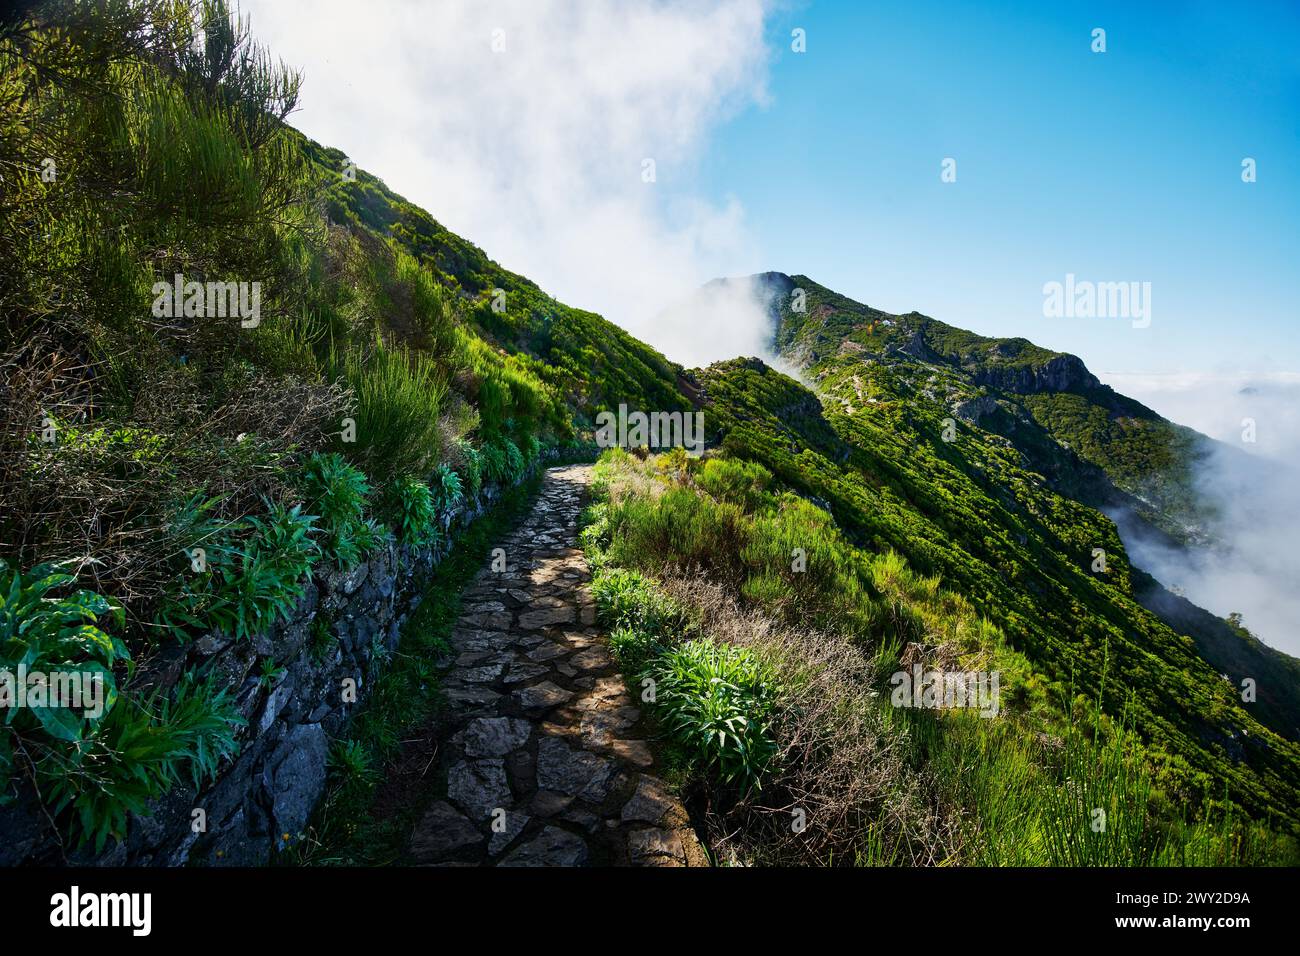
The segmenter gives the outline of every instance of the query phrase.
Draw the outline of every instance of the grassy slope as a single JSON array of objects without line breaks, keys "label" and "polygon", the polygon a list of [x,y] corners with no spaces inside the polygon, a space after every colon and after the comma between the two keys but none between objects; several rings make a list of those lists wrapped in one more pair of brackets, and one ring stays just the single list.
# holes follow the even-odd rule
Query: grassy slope
[{"label": "grassy slope", "polygon": [[[955,588],[917,571],[893,548],[855,548],[822,507],[794,496],[761,465],[722,451],[694,461],[679,453],[639,458],[616,450],[601,457],[582,540],[595,570],[593,591],[630,687],[649,677],[681,686],[675,675],[692,674],[696,694],[660,694],[655,706],[666,735],[686,756],[684,785],[719,852],[750,862],[889,865],[1254,865],[1294,861],[1295,841],[1262,824],[1247,825],[1236,808],[1200,805],[1193,795],[1169,791],[1168,773],[1157,782],[1131,729],[1134,713],[1113,720],[1081,696],[1057,704],[1040,671]],[[893,697],[894,677],[912,663],[952,670],[993,670],[1001,674],[1001,708],[995,719],[980,719],[971,708],[913,710]],[[806,810],[808,827],[792,840],[782,819],[792,806]],[[740,767],[759,775],[762,789],[746,789],[728,774]],[[1107,827],[1096,831],[1097,808],[1106,808]],[[729,673],[719,685],[712,680],[720,667]],[[785,386],[774,376],[769,395]]]},{"label": "grassy slope", "polygon": [[[690,407],[678,384],[682,368],[600,315],[567,306],[550,297],[531,281],[500,266],[476,246],[444,228],[427,213],[389,190],[380,180],[359,168],[352,182],[337,174],[346,159],[343,153],[303,138],[303,146],[326,184],[325,209],[331,221],[393,241],[434,273],[439,283],[456,294],[476,333],[492,346],[520,357],[526,368],[563,395],[579,425],[589,425],[596,412],[625,401],[633,408],[670,410]],[[493,312],[492,301],[494,289],[505,290],[505,311]]]},{"label": "grassy slope", "polygon": [[[1040,347],[1022,338],[989,338],[961,330],[918,313],[890,316],[824,288],[803,275],[791,279],[806,295],[805,313],[791,312],[788,300],[782,300],[777,346],[784,353],[813,367],[860,347],[869,353],[919,359],[941,370],[955,370],[961,383],[991,389],[1028,424],[1036,423],[1056,448],[1045,450],[1041,439],[1029,442],[1046,454],[1059,456],[1061,444],[1085,463],[1101,469],[1111,484],[1134,499],[1126,502],[1168,533],[1182,537],[1207,519],[1190,486],[1193,463],[1209,440],[1097,382],[1075,357]],[[1105,493],[1094,487],[1091,492],[1101,500]]]}]

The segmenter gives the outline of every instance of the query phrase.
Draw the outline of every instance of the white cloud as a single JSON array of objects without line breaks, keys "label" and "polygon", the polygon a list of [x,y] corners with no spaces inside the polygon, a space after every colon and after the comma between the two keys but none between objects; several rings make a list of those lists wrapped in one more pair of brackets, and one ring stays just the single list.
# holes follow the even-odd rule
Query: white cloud
[{"label": "white cloud", "polygon": [[[1255,375],[1231,373],[1165,375],[1110,373],[1098,376],[1119,391],[1139,400],[1172,420],[1189,425],[1223,443],[1202,463],[1195,476],[1197,491],[1217,506],[1220,518],[1215,530],[1221,546],[1211,549],[1171,549],[1144,537],[1122,516],[1120,526],[1133,559],[1165,584],[1180,587],[1190,600],[1224,617],[1233,610],[1242,613],[1245,624],[1265,642],[1292,655],[1300,655],[1300,594],[1295,585],[1300,579],[1300,491],[1300,373]],[[1255,442],[1243,441],[1243,420],[1253,420]]]},{"label": "white cloud", "polygon": [[[1290,372],[1255,373],[1241,372],[1133,373],[1107,372],[1097,376],[1124,395],[1137,399],[1171,420],[1191,427],[1213,438],[1268,458],[1300,463],[1300,373]],[[1254,442],[1242,442],[1243,424],[1247,419],[1254,422],[1255,438]]]},{"label": "white cloud", "polygon": [[[766,101],[765,0],[726,0],[720,3],[642,0],[608,3],[523,0],[429,4],[324,0],[298,5],[276,0],[243,0],[255,37],[305,75],[302,108],[290,121],[323,144],[334,146],[500,263],[536,281],[563,302],[601,313],[689,364],[735,354],[707,354],[691,341],[662,340],[652,320],[657,311],[714,275],[757,270],[740,203],[706,198],[691,188],[693,166],[715,126],[741,108]],[[643,183],[642,162],[654,158],[657,182]],[[492,51],[496,30],[505,49]]]}]

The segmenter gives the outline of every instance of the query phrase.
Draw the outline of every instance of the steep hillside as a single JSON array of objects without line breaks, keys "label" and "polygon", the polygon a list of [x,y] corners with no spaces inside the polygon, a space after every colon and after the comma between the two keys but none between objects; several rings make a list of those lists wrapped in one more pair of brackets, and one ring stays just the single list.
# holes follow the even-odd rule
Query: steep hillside
[{"label": "steep hillside", "polygon": [[498,265],[477,247],[441,226],[428,213],[393,193],[379,179],[364,170],[349,167],[344,153],[302,138],[302,145],[320,181],[328,220],[352,231],[374,236],[411,255],[457,299],[459,311],[485,341],[516,356],[528,371],[553,387],[569,406],[580,424],[590,425],[595,412],[625,402],[634,408],[672,410],[690,407],[678,384],[683,369],[618,326],[596,314],[571,307],[552,298],[531,281]]},{"label": "steep hillside", "polygon": [[[1044,350],[1024,341],[983,339],[918,315],[892,316],[860,305],[800,277],[755,276],[771,306],[776,344],[785,359],[799,362],[818,395],[753,359],[719,363],[699,373],[709,428],[727,453],[765,465],[779,480],[827,508],[855,544],[872,552],[893,549],[921,574],[935,574],[1002,629],[1044,682],[1040,703],[1058,709],[1076,693],[1096,695],[1105,680],[1106,709],[1116,715],[1127,707],[1165,784],[1187,801],[1205,787],[1245,804],[1256,814],[1293,817],[1300,756],[1295,742],[1294,660],[1274,654],[1271,662],[1183,613],[1175,626],[1148,610],[1152,582],[1131,566],[1113,525],[1096,506],[1132,502],[1136,489],[1148,494],[1146,513],[1159,522],[1154,488],[1184,488],[1181,479],[1162,486],[1162,468],[1203,439],[1099,385],[1077,358]],[[1086,456],[1063,436],[1078,433],[1043,410],[1075,406],[1117,425],[1094,433]],[[1243,702],[1234,689],[1244,675],[1269,684],[1271,701],[1262,706]],[[806,311],[790,310],[801,289]]]},{"label": "steep hillside", "polygon": [[1012,438],[1033,467],[1069,495],[1096,505],[1124,505],[1178,540],[1194,540],[1205,535],[1205,524],[1212,516],[1192,492],[1191,477],[1197,457],[1206,453],[1210,439],[1166,420],[1153,411],[1101,384],[1076,356],[1050,351],[1023,339],[988,338],[958,329],[917,313],[893,316],[860,304],[823,287],[806,277],[767,273],[752,279],[771,309],[777,353],[816,376],[863,361],[912,363],[935,375],[928,390],[949,403],[960,417]]}]

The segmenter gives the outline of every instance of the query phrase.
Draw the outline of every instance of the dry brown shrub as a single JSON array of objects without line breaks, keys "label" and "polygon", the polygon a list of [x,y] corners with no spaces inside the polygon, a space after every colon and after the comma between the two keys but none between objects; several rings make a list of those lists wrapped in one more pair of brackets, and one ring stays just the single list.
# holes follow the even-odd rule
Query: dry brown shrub
[{"label": "dry brown shrub", "polygon": [[[741,606],[718,585],[693,576],[672,576],[662,582],[667,595],[698,613],[698,630],[717,641],[747,648],[772,665],[782,688],[781,716],[775,728],[778,757],[762,791],[727,807],[712,801],[705,812],[709,842],[720,858],[745,863],[817,865],[868,863],[931,865],[949,858],[956,837],[953,826],[933,812],[928,780],[909,765],[903,729],[889,722],[873,689],[878,684],[875,658],[847,636],[786,627],[760,611]],[[794,829],[796,811],[803,811],[806,825],[801,832]]]},{"label": "dry brown shrub", "polygon": [[[351,396],[336,385],[252,373],[227,385],[220,400],[214,401],[197,381],[172,365],[148,369],[129,413],[108,413],[98,404],[92,384],[104,370],[72,356],[49,337],[37,336],[0,354],[0,556],[24,569],[42,561],[71,559],[82,583],[123,603],[132,632],[146,630],[162,591],[173,576],[186,543],[177,540],[170,523],[177,508],[194,494],[222,498],[219,516],[232,518],[263,511],[263,499],[288,500],[294,496],[281,474],[301,456],[324,447],[347,413]],[[43,441],[43,423],[47,417],[57,423],[53,442]]]}]

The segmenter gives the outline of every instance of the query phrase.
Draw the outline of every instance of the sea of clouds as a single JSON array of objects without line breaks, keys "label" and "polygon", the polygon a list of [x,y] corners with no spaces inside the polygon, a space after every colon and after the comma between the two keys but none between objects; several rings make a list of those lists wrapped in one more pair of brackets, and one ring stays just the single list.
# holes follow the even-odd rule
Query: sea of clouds
[{"label": "sea of clouds", "polygon": [[1144,403],[1167,418],[1195,429],[1222,443],[1201,463],[1196,475],[1197,489],[1219,508],[1221,519],[1213,531],[1221,542],[1213,548],[1171,549],[1141,534],[1131,523],[1120,521],[1120,529],[1133,560],[1167,586],[1179,588],[1191,601],[1217,614],[1241,613],[1246,626],[1267,644],[1300,657],[1300,463],[1300,374],[1278,373],[1259,375],[1240,373],[1146,375],[1135,373],[1111,373],[1098,376],[1117,390]]}]

